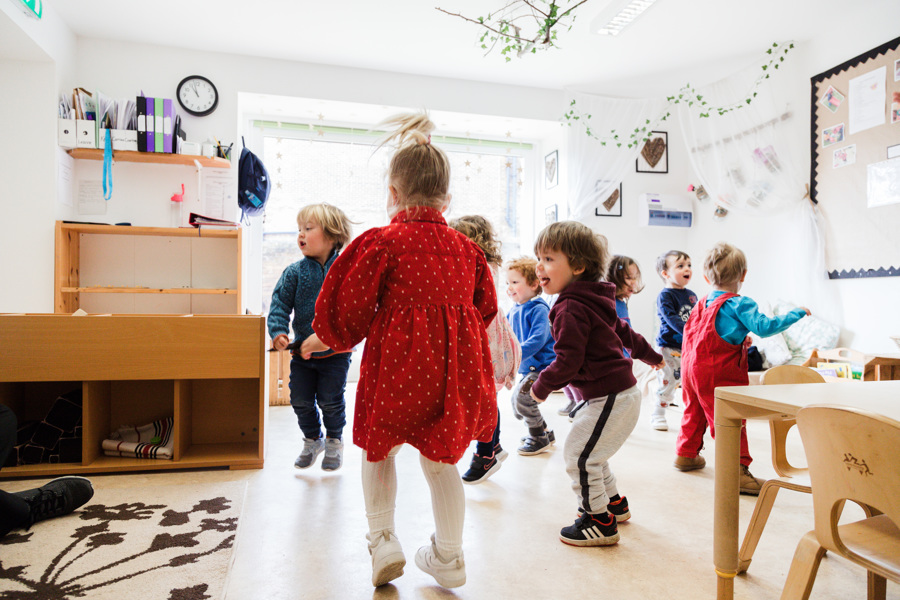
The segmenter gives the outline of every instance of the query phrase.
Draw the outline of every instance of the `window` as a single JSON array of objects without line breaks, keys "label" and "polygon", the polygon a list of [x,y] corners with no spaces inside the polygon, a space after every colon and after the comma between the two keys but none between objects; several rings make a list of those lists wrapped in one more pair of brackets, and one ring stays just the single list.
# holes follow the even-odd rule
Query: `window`
[{"label": "window", "polygon": [[[386,200],[387,189],[386,176],[392,149],[374,150],[379,133],[341,128],[306,125],[295,125],[255,122],[263,131],[263,159],[273,181],[273,191],[268,201],[263,230],[262,266],[262,295],[264,311],[268,311],[272,291],[284,269],[302,257],[296,244],[297,232],[296,214],[301,207],[310,203],[327,202],[344,210],[353,222],[354,237],[368,228],[387,225]],[[519,255],[517,207],[523,186],[526,159],[532,146],[521,143],[434,137],[451,161],[451,208],[447,215],[448,220],[468,214],[479,214],[491,220],[503,245],[504,257]]]}]

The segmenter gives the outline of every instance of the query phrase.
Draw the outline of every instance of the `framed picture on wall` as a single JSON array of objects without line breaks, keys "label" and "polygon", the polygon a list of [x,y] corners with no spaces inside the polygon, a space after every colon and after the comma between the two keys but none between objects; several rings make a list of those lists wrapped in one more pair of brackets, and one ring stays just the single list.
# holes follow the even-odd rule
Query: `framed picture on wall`
[{"label": "framed picture on wall", "polygon": [[595,216],[602,217],[622,217],[622,182],[603,198],[600,197],[600,191],[608,188],[610,182],[605,180],[596,180],[594,193],[595,197]]},{"label": "framed picture on wall", "polygon": [[549,225],[556,222],[558,219],[558,208],[556,204],[554,204],[545,208],[545,225]]},{"label": "framed picture on wall", "polygon": [[667,132],[657,131],[651,131],[636,160],[636,172],[641,173],[668,173],[668,151]]},{"label": "framed picture on wall", "polygon": [[545,156],[544,175],[545,188],[548,189],[555,187],[558,183],[559,169],[558,150],[555,150]]}]

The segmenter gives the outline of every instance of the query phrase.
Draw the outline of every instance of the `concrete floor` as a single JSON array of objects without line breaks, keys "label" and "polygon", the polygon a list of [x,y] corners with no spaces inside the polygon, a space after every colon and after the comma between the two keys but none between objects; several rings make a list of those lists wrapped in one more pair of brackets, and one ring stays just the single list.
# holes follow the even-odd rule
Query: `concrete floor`
[{"label": "concrete floor", "polygon": [[[526,428],[512,417],[507,391],[501,393],[502,443],[511,456],[487,483],[465,487],[467,502],[464,542],[468,581],[464,587],[445,591],[413,564],[416,548],[427,543],[433,528],[430,497],[414,448],[404,447],[398,457],[397,533],[409,560],[403,576],[378,590],[371,586],[371,564],[364,536],[367,530],[360,480],[360,449],[347,444],[343,469],[332,473],[323,472],[318,465],[300,472],[292,467],[302,439],[291,407],[270,407],[266,433],[268,446],[265,469],[250,471],[207,471],[90,477],[96,487],[134,487],[194,482],[247,480],[249,484],[226,596],[229,600],[281,599],[465,599],[550,598],[680,599],[715,598],[716,582],[712,561],[714,447],[710,440],[704,453],[709,464],[704,470],[684,474],[671,467],[680,413],[670,408],[668,433],[651,430],[647,398],[637,428],[611,463],[631,507],[632,520],[620,526],[621,543],[609,548],[574,548],[558,542],[558,529],[573,522],[577,506],[564,466],[562,446],[569,427],[568,419],[555,413],[566,401],[561,394],[551,395],[543,414],[558,436],[555,450],[533,457],[519,457],[514,451]],[[735,580],[735,599],[778,599],[798,540],[813,527],[811,496],[781,491],[748,573]],[[818,600],[866,598],[866,572],[840,559],[825,555],[811,597]],[[756,460],[752,469],[758,477],[772,477],[767,423],[749,422],[750,449]],[[743,531],[754,506],[755,498],[741,496],[741,526]],[[34,480],[3,483],[11,491],[34,486]],[[803,457],[794,431],[789,441],[791,455]],[[900,599],[900,587],[888,581],[888,598]],[[853,519],[863,515],[853,507],[844,512]],[[348,405],[356,391],[349,385]]]}]

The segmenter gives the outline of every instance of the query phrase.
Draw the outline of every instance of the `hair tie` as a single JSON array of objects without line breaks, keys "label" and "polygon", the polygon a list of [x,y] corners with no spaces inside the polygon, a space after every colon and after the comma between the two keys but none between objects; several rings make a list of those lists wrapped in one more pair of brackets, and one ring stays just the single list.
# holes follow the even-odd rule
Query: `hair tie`
[{"label": "hair tie", "polygon": [[431,136],[429,133],[426,144],[430,144],[431,142]]}]

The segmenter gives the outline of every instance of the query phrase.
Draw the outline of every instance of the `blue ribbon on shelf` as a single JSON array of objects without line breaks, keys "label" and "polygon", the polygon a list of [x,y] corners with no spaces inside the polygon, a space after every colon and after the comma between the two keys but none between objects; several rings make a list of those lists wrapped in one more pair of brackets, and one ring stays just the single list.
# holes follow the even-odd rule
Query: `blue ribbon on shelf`
[{"label": "blue ribbon on shelf", "polygon": [[107,128],[105,131],[105,143],[103,163],[103,178],[102,176],[104,199],[108,202],[111,198],[113,190],[112,169],[112,148],[111,131]]}]

